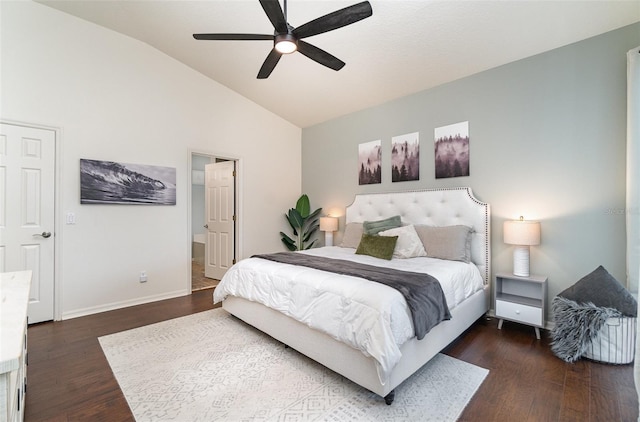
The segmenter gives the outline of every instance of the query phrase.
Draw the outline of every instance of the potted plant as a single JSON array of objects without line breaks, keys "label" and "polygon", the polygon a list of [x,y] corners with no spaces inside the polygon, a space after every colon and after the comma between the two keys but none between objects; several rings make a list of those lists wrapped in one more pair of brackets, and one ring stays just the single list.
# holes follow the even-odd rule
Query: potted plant
[{"label": "potted plant", "polygon": [[319,215],[323,208],[319,208],[311,213],[310,210],[310,202],[307,195],[303,194],[298,200],[295,208],[291,208],[285,216],[293,231],[293,238],[280,231],[282,241],[289,250],[293,251],[310,249],[315,243],[317,239],[311,240],[312,236],[316,233],[319,227]]}]

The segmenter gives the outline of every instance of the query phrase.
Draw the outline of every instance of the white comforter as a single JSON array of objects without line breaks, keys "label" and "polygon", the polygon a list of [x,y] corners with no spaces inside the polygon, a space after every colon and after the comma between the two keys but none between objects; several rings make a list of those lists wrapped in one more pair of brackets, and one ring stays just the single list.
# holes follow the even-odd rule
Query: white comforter
[{"label": "white comforter", "polygon": [[[335,274],[300,266],[289,265],[256,258],[249,258],[239,262],[229,269],[214,291],[214,303],[222,301],[229,295],[236,296],[260,303],[278,311],[353,347],[374,358],[379,364],[379,373],[382,383],[401,356],[399,346],[415,335],[410,311],[402,294],[391,287],[359,278]],[[440,281],[450,310],[482,288],[483,282],[478,268],[473,264],[429,258],[393,259],[389,261],[362,255],[355,255],[355,248],[325,247],[302,252],[313,255],[353,261],[376,266],[384,266],[407,271],[428,273]]]}]

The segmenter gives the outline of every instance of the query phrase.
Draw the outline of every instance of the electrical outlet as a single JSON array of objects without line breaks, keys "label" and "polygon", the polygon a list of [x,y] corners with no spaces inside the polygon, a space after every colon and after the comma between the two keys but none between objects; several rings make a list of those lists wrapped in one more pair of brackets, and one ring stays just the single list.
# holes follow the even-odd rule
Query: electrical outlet
[{"label": "electrical outlet", "polygon": [[143,283],[147,281],[147,272],[145,271],[141,271],[139,277],[140,284],[141,283]]}]

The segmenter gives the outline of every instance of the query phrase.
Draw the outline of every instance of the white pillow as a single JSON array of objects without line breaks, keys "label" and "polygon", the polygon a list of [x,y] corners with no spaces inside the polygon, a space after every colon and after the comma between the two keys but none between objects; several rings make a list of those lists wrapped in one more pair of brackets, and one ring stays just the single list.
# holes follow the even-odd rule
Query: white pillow
[{"label": "white pillow", "polygon": [[421,241],[413,225],[404,226],[383,231],[378,233],[381,236],[399,236],[394,250],[393,257],[398,258],[407,258],[427,256],[427,254]]}]

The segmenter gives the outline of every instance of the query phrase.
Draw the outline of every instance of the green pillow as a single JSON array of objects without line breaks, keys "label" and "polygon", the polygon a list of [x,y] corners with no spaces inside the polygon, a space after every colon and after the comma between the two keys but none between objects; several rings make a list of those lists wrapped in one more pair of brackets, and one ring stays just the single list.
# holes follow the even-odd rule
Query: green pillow
[{"label": "green pillow", "polygon": [[398,215],[386,219],[374,221],[365,221],[363,224],[363,233],[370,235],[375,235],[382,231],[390,229],[399,227],[402,225],[401,221],[401,217]]},{"label": "green pillow", "polygon": [[382,236],[363,234],[361,240],[355,253],[362,255],[368,255],[382,259],[391,260],[397,242],[398,236]]}]

